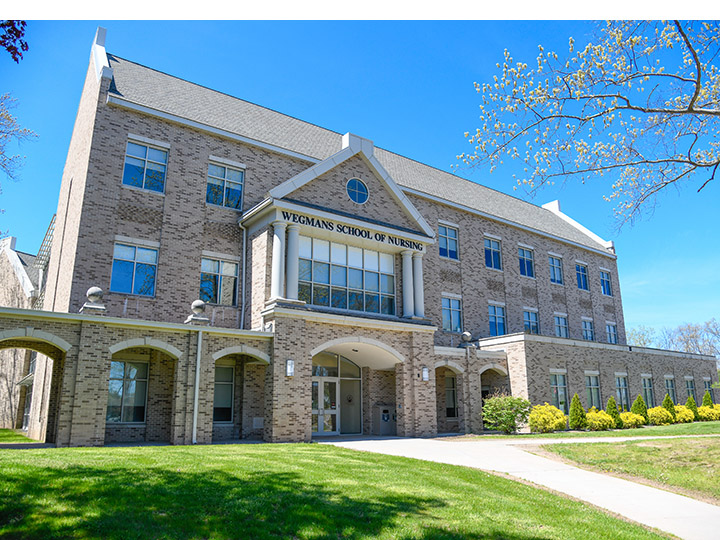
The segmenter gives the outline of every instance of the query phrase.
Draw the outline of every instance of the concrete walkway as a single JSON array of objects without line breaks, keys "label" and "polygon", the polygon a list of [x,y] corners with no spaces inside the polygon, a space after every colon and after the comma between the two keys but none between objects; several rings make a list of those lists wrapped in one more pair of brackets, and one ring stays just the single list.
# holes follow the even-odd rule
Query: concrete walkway
[{"label": "concrete walkway", "polygon": [[689,540],[707,540],[720,537],[720,507],[683,496],[610,476],[588,471],[529,453],[521,446],[567,442],[571,443],[594,442],[619,442],[627,438],[573,439],[528,439],[516,441],[498,439],[489,440],[417,439],[389,438],[380,440],[328,441],[322,442],[350,449],[407,457],[504,473],[571,496],[641,523]]}]

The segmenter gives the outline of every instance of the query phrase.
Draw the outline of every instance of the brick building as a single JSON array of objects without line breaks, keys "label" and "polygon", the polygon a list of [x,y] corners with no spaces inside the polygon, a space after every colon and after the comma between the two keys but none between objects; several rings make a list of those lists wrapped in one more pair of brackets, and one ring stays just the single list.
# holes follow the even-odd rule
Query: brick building
[{"label": "brick building", "polygon": [[[369,140],[349,133],[342,135],[105,53],[103,29],[98,29],[63,175],[56,218],[37,257],[15,251],[12,239],[5,240],[0,255],[0,348],[0,421],[3,427],[25,427],[32,437],[62,445],[96,445],[119,441],[208,442],[253,437],[271,441],[307,441],[315,436],[345,434],[391,434],[419,436],[482,430],[482,396],[499,389],[567,408],[569,395],[578,392],[585,406],[602,405],[612,395],[627,406],[638,393],[657,405],[668,390],[678,402],[693,392],[697,400],[717,377],[714,358],[627,346],[614,246],[561,212],[558,201],[538,207],[382,149]],[[189,318],[191,302],[199,297],[206,305]],[[85,295],[91,285],[104,289],[104,296]]]}]

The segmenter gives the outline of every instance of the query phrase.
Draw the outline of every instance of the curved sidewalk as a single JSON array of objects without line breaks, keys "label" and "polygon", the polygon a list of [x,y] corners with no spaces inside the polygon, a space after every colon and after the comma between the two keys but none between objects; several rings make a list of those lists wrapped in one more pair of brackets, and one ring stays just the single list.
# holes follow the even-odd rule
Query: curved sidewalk
[{"label": "curved sidewalk", "polygon": [[[450,439],[392,439],[324,442],[346,448],[470,467],[504,473],[571,496],[641,523],[689,540],[706,540],[717,537],[720,526],[720,507],[683,496],[610,476],[592,472],[526,452],[522,448],[523,444],[516,444],[507,440],[454,441]],[[534,439],[534,445],[561,442],[581,442],[576,439],[554,440]],[[620,442],[603,439],[602,442]]]}]

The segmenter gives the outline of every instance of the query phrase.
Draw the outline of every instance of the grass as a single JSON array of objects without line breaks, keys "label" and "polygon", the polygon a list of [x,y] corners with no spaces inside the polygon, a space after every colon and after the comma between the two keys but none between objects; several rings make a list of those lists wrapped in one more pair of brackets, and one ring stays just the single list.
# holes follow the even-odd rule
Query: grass
[{"label": "grass", "polygon": [[720,503],[720,437],[713,438],[631,441],[619,443],[559,444],[546,445],[542,448],[572,461],[605,471],[639,477],[691,496],[701,495]]},{"label": "grass", "polygon": [[30,443],[37,442],[13,430],[7,429],[0,429],[0,444],[11,443]]},{"label": "grass", "polygon": [[312,444],[187,446],[18,450],[0,450],[0,538],[129,538],[376,539],[495,539],[518,540],[606,538],[620,539],[659,538],[655,533],[569,499],[478,470]]}]

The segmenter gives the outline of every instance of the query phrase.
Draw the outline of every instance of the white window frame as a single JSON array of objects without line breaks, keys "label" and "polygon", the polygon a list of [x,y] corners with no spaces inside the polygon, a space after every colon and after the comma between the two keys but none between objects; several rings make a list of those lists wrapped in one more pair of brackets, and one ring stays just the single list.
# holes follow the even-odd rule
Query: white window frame
[{"label": "white window frame", "polygon": [[673,402],[673,403],[677,403],[677,400],[674,376],[670,376],[666,375],[664,378],[665,380],[665,384],[666,394],[668,394]]},{"label": "white window frame", "polygon": [[[147,422],[148,409],[147,405],[149,392],[150,368],[150,363],[143,354],[142,359],[137,359],[127,356],[120,358],[111,359],[111,363],[114,362],[123,364],[123,379],[109,377],[108,382],[108,394],[110,381],[122,381],[122,393],[120,405],[120,420],[116,421],[107,419],[107,406],[106,409],[106,424],[113,426],[122,424],[135,425],[143,425]],[[124,408],[124,401],[126,393],[125,389],[126,381],[145,382],[144,416],[142,421],[128,421],[122,419]],[[130,379],[126,378],[127,370],[126,363],[141,364],[145,364],[147,376],[145,379]]]},{"label": "white window frame", "polygon": [[[170,144],[130,134],[127,139],[126,144],[121,175],[121,184],[124,188],[139,190],[145,193],[152,193],[164,196],[167,183]],[[144,161],[142,181],[142,186],[136,186],[124,183],[125,175],[125,169],[128,157]],[[163,179],[163,188],[161,191],[150,189],[146,187],[146,174],[148,161],[149,162],[164,166]],[[145,157],[142,158],[128,154],[128,144],[131,143],[146,148]],[[165,163],[148,158],[148,150],[151,149],[165,153]]]},{"label": "white window frame", "polygon": [[[111,266],[110,284],[109,291],[113,293],[148,298],[154,298],[156,294],[156,290],[158,281],[159,253],[159,244],[152,243],[152,247],[150,242],[142,244],[138,242],[120,241],[116,240],[113,245],[113,252]],[[155,269],[152,289],[154,294],[149,295],[134,292],[137,267],[138,264],[152,265],[150,263],[137,260],[137,249],[142,249],[155,252],[155,261],[154,265]],[[126,292],[117,290],[112,287],[115,263],[116,260],[126,262],[132,262],[133,266],[132,279],[130,288],[130,292]],[[134,259],[115,258],[115,249],[117,245],[134,248],[135,252]]]},{"label": "white window frame", "polygon": [[653,385],[653,380],[651,375],[641,374],[641,383],[643,398],[648,408],[656,407],[655,406],[654,392]]},{"label": "white window frame", "polygon": [[[523,245],[519,245],[518,249],[519,271],[521,276],[531,279],[535,279],[536,274],[534,260],[534,250]],[[529,269],[531,275],[527,274]]]},{"label": "white window frame", "polygon": [[[616,393],[617,403],[623,411],[627,410],[628,412],[630,409],[629,392],[628,379],[627,374],[615,373],[616,385]],[[624,382],[624,385],[620,384]]]},{"label": "white window frame", "polygon": [[606,336],[608,344],[618,344],[617,324],[613,322],[606,321]]},{"label": "white window frame", "polygon": [[[239,268],[238,262],[208,255],[203,254],[201,258],[200,281],[200,299],[211,305],[237,307],[238,303]],[[203,274],[207,274],[217,276],[218,285],[216,291],[217,295],[216,302],[203,299],[202,289]],[[227,277],[234,278],[235,282],[233,294],[234,300],[232,304],[222,304],[220,300],[223,278]],[[218,272],[205,271],[202,267],[203,261],[207,260],[218,264]],[[235,275],[223,274],[223,263],[230,264],[235,266]]]},{"label": "white window frame", "polygon": [[[448,222],[438,221],[438,253],[441,258],[455,261],[459,261],[459,227]],[[440,251],[440,238],[445,238],[446,246],[447,255],[443,255]],[[450,255],[450,243],[455,242],[455,257]],[[454,231],[455,235],[454,238],[450,236],[449,231]],[[443,234],[443,229],[445,230],[445,234]]]},{"label": "white window frame", "polygon": [[[224,208],[241,212],[243,209],[245,189],[245,181],[246,169],[243,164],[211,156],[209,160],[206,176],[206,193],[205,200],[206,204],[219,208]],[[208,196],[207,189],[210,184],[209,178],[222,181],[222,203],[218,204],[208,200]],[[239,207],[228,206],[226,203],[226,196],[227,182],[240,185],[240,196]],[[221,178],[215,175],[210,174],[210,165],[225,168],[225,177]],[[241,173],[242,179],[239,183],[234,180],[230,180],[227,176],[227,169]]]},{"label": "white window frame", "polygon": [[[704,390],[710,393],[711,399],[715,404],[714,392],[712,386],[712,382],[711,378],[703,378],[704,388]],[[704,398],[704,393],[703,396]]]},{"label": "white window frame", "polygon": [[539,318],[537,309],[524,308],[523,315],[523,320],[525,332],[531,334],[540,334]]},{"label": "white window frame", "polygon": [[[554,406],[561,410],[564,414],[568,414],[569,410],[567,382],[567,375],[566,371],[561,372],[561,370],[550,370],[550,383],[551,397]],[[561,392],[561,388],[564,395],[564,402],[561,402],[560,396]]]},{"label": "white window frame", "polygon": [[[484,235],[484,248],[483,253],[485,260],[485,268],[498,271],[503,271],[502,256],[502,242],[500,238],[488,235]],[[487,265],[487,251],[489,250],[491,255],[490,260],[494,262],[493,252],[498,252],[498,259],[499,267],[491,266]],[[497,248],[494,247],[496,243]]]},{"label": "white window frame", "polygon": [[[446,419],[447,418],[457,419],[459,416],[459,412],[457,396],[457,375],[453,372],[445,374]],[[450,407],[451,403],[455,412],[452,416],[448,414],[448,410]],[[453,380],[451,386],[448,386],[448,381]]]},{"label": "white window frame", "polygon": [[[216,364],[214,375],[215,377],[213,391],[214,389],[213,398],[213,423],[218,424],[233,424],[235,420],[234,412],[235,388],[235,379],[236,373],[235,366],[230,365]],[[230,420],[215,420],[215,397],[217,393],[217,386],[219,385],[230,386],[231,391],[230,394],[230,404],[231,416]],[[217,368],[231,369],[232,373],[231,383],[223,381],[219,382],[217,380]]]},{"label": "white window frame", "polygon": [[[444,332],[459,333],[463,333],[463,312],[462,297],[458,295],[451,295],[443,292],[441,299],[441,305],[442,327]],[[454,312],[458,314],[460,330],[456,330],[452,328],[452,316]],[[446,312],[448,313],[448,317],[450,328],[447,328],[445,324],[446,320]]]},{"label": "white window frame", "polygon": [[[576,261],[576,279],[579,290],[589,291],[589,272],[587,264],[582,262]],[[579,277],[584,275],[584,287],[581,285]],[[581,269],[584,269],[584,272],[581,272]]]},{"label": "white window frame", "polygon": [[685,376],[686,392],[687,398],[689,398],[692,394],[692,396],[696,403],[697,405],[697,400],[695,391],[694,378],[695,377],[689,376]]},{"label": "white window frame", "polygon": [[600,276],[601,292],[604,296],[613,297],[612,286],[612,281],[610,272],[605,270],[600,270]]},{"label": "white window frame", "polygon": [[[548,254],[548,260],[550,272],[550,282],[557,285],[564,286],[563,258],[553,254]],[[558,263],[554,265],[554,261]]]},{"label": "white window frame", "polygon": [[[490,335],[494,337],[508,334],[507,333],[507,317],[505,305],[493,302],[489,302],[488,307],[489,325],[489,329]],[[499,334],[498,329],[498,319],[502,319],[503,328],[504,332]],[[492,330],[492,326],[491,317],[495,317],[495,333],[493,334]],[[494,313],[491,313],[491,308],[494,308]],[[501,314],[498,316],[498,310],[501,310]]]},{"label": "white window frame", "polygon": [[[569,330],[568,319],[566,314],[555,313],[554,318],[555,336],[562,338],[569,338]],[[559,324],[563,322],[565,324]]]},{"label": "white window frame", "polygon": [[602,404],[600,390],[600,380],[598,372],[585,372],[585,381],[588,407],[595,406],[598,410],[602,409]]},{"label": "white window frame", "polygon": [[582,318],[581,329],[582,327],[582,336],[583,340],[590,341],[595,341],[594,326],[594,320],[587,318]]}]

